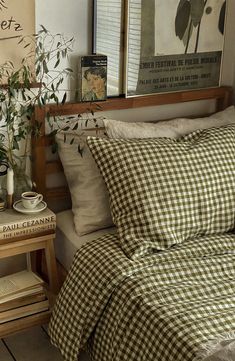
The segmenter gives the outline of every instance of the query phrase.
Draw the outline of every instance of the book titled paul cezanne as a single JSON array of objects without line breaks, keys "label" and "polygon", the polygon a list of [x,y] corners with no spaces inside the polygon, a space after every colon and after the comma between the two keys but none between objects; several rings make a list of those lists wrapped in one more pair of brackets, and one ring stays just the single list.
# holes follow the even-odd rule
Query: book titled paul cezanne
[{"label": "book titled paul cezanne", "polygon": [[47,208],[47,209],[39,213],[35,214],[31,214],[25,215],[26,214],[17,213],[13,210],[9,210],[1,212],[0,223],[0,240],[8,239],[13,237],[17,237],[27,235],[39,233],[49,230],[55,230],[56,226],[56,216],[51,210]]}]

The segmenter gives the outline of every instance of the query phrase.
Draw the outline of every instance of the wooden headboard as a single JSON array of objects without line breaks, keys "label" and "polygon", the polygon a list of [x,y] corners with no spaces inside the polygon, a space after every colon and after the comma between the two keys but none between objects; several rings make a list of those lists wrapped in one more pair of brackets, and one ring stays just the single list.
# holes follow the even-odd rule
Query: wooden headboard
[{"label": "wooden headboard", "polygon": [[[77,114],[87,113],[88,103],[66,103],[63,105],[50,104],[43,107],[37,107],[35,110],[35,119],[41,123],[41,136],[38,138],[33,140],[32,145],[33,166],[32,171],[33,181],[35,182],[37,191],[43,194],[46,201],[48,202],[56,200],[58,202],[62,202],[69,198],[69,191],[66,186],[58,187],[48,187],[46,181],[47,176],[63,172],[63,169],[59,159],[48,161],[46,155],[46,148],[53,142],[45,133],[45,120],[48,115],[55,116],[67,116]],[[220,87],[198,90],[153,95],[130,98],[112,98],[99,103],[100,105],[100,111],[115,110],[119,110],[144,107],[150,106],[172,104],[202,100],[207,100],[214,99],[216,102],[216,111],[222,110],[232,104],[232,88],[224,86]],[[89,104],[89,109],[95,109],[94,112],[98,111],[96,105]]]}]

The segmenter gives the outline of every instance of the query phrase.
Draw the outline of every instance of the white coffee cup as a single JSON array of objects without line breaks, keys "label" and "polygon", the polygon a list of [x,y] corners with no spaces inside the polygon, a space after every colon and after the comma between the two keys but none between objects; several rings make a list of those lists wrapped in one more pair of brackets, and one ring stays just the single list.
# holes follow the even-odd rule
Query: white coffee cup
[{"label": "white coffee cup", "polygon": [[27,192],[22,193],[21,197],[22,201],[23,207],[27,209],[34,209],[43,199],[43,195],[36,192],[31,191],[27,191]]}]

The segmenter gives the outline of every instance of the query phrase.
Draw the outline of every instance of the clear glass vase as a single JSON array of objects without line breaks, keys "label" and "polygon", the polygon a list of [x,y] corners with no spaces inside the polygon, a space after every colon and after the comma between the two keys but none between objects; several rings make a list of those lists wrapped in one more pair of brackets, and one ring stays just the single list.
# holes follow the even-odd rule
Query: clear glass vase
[{"label": "clear glass vase", "polygon": [[[21,194],[26,191],[30,191],[32,188],[32,182],[29,176],[26,175],[21,169],[15,168],[14,171],[14,201],[16,201],[20,199],[21,198]],[[3,193],[7,194],[7,175],[5,175],[1,177],[1,188]]]},{"label": "clear glass vase", "polygon": [[21,198],[21,194],[26,191],[30,191],[32,188],[32,183],[30,178],[25,174],[19,171],[15,171],[14,174],[14,201],[16,201],[20,199]]}]

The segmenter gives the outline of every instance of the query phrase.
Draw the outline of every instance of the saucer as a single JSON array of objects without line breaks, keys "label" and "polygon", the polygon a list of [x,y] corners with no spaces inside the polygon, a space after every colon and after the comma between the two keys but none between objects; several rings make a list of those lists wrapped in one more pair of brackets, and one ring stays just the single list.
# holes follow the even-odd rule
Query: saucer
[{"label": "saucer", "polygon": [[28,209],[24,207],[21,200],[17,200],[13,205],[13,208],[18,212],[25,214],[38,213],[42,211],[47,208],[47,206],[46,202],[42,201],[33,209]]}]

